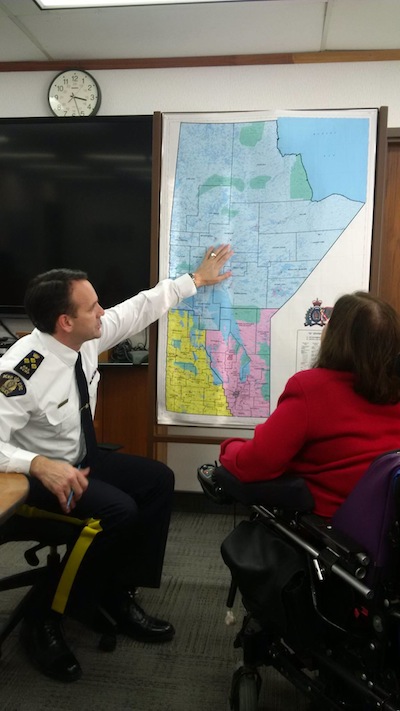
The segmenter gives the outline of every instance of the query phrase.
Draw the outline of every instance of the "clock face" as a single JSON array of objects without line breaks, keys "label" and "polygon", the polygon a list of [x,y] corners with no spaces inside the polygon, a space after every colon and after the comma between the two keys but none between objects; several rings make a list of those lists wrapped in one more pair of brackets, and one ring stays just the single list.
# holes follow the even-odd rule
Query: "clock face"
[{"label": "clock face", "polygon": [[100,89],[92,76],[86,72],[81,70],[65,70],[56,76],[53,80],[49,88],[48,97],[49,105],[54,115],[58,117],[87,117],[96,114],[99,108],[101,99]]}]

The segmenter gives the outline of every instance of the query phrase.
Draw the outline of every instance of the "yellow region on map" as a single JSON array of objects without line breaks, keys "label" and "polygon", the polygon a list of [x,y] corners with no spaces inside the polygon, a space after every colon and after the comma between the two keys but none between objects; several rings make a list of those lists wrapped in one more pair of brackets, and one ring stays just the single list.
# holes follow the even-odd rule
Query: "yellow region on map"
[{"label": "yellow region on map", "polygon": [[168,411],[203,415],[226,416],[232,417],[232,414],[228,407],[223,386],[215,384],[206,349],[205,331],[194,328],[193,317],[187,311],[173,311],[168,314],[168,335],[166,361],[166,406]]}]

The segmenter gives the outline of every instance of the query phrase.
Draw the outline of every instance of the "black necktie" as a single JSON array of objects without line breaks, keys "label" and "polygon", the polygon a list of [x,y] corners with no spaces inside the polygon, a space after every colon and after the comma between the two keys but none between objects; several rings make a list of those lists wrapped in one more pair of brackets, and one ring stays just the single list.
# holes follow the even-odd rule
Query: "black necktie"
[{"label": "black necktie", "polygon": [[76,379],[80,397],[80,403],[81,423],[86,445],[87,455],[87,464],[90,465],[93,463],[96,456],[97,448],[97,442],[89,401],[89,397],[87,381],[82,368],[81,355],[79,351],[75,367]]}]

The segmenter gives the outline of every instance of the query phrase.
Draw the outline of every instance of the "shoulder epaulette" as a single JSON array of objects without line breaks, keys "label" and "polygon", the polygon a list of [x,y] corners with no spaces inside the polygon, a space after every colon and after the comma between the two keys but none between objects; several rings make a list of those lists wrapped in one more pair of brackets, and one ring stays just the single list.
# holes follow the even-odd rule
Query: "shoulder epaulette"
[{"label": "shoulder epaulette", "polygon": [[44,359],[42,355],[36,351],[33,350],[25,356],[14,368],[14,371],[25,378],[25,379],[29,380],[31,377],[37,370]]}]

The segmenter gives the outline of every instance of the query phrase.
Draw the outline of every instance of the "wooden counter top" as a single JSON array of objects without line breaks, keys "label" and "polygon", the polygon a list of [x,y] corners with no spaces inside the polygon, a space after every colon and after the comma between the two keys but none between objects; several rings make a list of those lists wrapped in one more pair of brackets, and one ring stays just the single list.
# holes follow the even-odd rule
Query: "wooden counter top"
[{"label": "wooden counter top", "polygon": [[22,504],[26,498],[29,490],[29,485],[27,477],[23,474],[11,472],[8,473],[0,472],[0,523],[2,523],[13,514],[18,506]]}]

